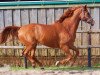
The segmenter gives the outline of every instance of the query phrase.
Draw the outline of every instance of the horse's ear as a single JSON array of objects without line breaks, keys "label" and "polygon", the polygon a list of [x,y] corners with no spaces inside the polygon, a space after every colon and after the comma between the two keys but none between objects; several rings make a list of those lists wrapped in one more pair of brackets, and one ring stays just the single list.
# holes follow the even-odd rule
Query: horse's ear
[{"label": "horse's ear", "polygon": [[87,10],[87,5],[83,6],[82,5],[82,10],[85,11]]},{"label": "horse's ear", "polygon": [[85,5],[84,7],[85,11],[87,9],[87,5]]}]

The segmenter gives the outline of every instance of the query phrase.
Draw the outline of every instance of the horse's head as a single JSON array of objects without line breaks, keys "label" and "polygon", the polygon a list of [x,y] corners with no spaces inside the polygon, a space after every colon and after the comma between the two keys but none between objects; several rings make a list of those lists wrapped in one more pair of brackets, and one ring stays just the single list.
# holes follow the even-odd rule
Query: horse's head
[{"label": "horse's head", "polygon": [[94,20],[93,19],[88,11],[86,4],[85,6],[82,6],[81,9],[80,19],[83,21],[84,21],[92,25],[94,25]]}]

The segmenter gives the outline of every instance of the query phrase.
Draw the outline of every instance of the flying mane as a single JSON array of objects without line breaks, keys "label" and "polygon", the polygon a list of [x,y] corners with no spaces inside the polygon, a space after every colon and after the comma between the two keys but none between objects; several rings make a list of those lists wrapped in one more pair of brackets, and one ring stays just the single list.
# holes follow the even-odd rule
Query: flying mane
[{"label": "flying mane", "polygon": [[78,8],[82,7],[80,6],[76,6],[78,7],[72,7],[68,8],[60,18],[60,19],[55,22],[59,22],[61,23],[66,19],[64,18],[68,18],[72,16],[74,11]]}]

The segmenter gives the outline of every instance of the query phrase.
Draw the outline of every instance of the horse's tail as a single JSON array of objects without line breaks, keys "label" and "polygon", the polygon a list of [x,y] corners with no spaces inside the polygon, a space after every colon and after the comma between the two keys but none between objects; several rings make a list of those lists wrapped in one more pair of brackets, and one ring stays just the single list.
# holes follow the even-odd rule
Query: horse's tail
[{"label": "horse's tail", "polygon": [[17,26],[8,26],[4,28],[4,29],[0,34],[0,44],[5,43],[7,41],[8,37],[12,36],[13,37],[18,37],[18,30],[21,28]]}]

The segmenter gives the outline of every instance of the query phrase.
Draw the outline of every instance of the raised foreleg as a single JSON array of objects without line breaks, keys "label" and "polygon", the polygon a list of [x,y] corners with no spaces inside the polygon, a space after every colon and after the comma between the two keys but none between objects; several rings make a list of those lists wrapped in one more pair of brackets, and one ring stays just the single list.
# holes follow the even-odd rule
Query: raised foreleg
[{"label": "raised foreleg", "polygon": [[60,61],[57,61],[55,65],[57,66],[59,64],[63,64],[68,62],[68,60],[69,62],[72,57],[72,55],[69,49],[69,46],[65,45],[62,45],[61,49],[66,53],[66,58]]}]

